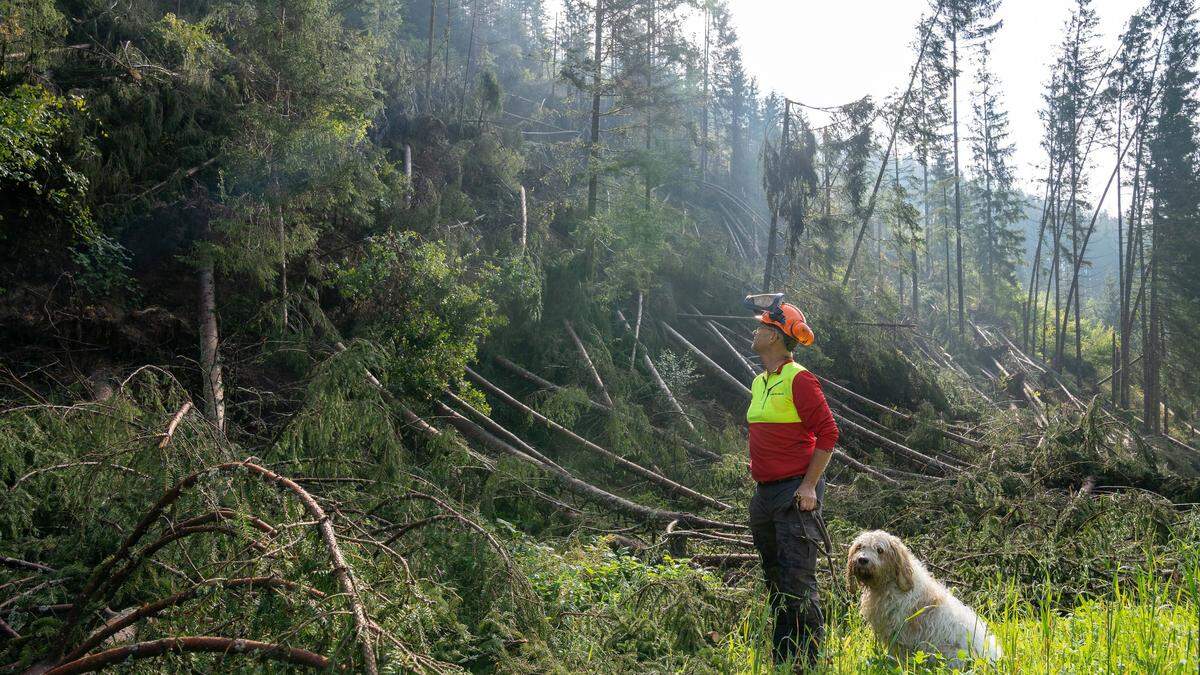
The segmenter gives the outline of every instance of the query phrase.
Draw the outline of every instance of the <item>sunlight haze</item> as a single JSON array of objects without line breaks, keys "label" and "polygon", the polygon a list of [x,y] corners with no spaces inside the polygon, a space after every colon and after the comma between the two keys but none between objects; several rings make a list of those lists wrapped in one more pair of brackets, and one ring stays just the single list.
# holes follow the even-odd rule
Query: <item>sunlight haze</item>
[{"label": "sunlight haze", "polygon": [[[758,81],[763,95],[773,90],[809,105],[827,106],[842,104],[868,94],[879,99],[905,87],[915,56],[911,44],[916,38],[915,25],[922,14],[930,9],[927,0],[845,0],[836,3],[817,0],[733,0],[730,5],[742,46],[746,68]],[[1033,181],[1040,178],[1042,124],[1038,117],[1043,89],[1062,37],[1061,33],[1073,4],[1071,0],[1008,0],[1002,3],[998,16],[1005,24],[993,39],[993,67],[1004,89],[1004,104],[1010,115],[1012,139],[1016,146],[1016,172],[1027,190],[1034,190]],[[1110,54],[1130,15],[1144,3],[1139,0],[1098,0],[1093,5],[1099,17],[1103,49]],[[967,45],[960,50],[960,65],[967,79],[960,83],[960,121],[966,125],[970,119],[970,95],[973,90],[973,50]],[[1110,170],[1108,156],[1099,152],[1100,165],[1093,171],[1093,191],[1101,193]]]}]

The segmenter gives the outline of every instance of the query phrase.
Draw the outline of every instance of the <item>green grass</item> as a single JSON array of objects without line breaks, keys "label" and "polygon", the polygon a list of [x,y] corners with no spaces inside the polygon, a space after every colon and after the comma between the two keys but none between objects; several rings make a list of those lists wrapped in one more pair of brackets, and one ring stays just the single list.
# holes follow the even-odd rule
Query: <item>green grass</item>
[{"label": "green grass", "polygon": [[[1068,611],[1053,609],[1057,604],[1051,593],[1034,602],[1022,598],[1014,586],[1001,587],[988,596],[997,600],[979,607],[1003,648],[1004,656],[997,664],[975,663],[970,670],[979,673],[1138,673],[1195,675],[1200,669],[1200,593],[1197,589],[1197,572],[1194,568],[1180,580],[1141,574],[1131,589],[1117,583],[1105,597],[1083,600]],[[949,671],[941,662],[916,658],[900,663],[888,656],[853,607],[844,603],[827,609],[827,640],[821,673],[933,673]],[[755,673],[791,672],[785,668],[773,668],[765,638],[770,633],[766,613],[754,608],[725,643],[727,662],[732,672]]]}]

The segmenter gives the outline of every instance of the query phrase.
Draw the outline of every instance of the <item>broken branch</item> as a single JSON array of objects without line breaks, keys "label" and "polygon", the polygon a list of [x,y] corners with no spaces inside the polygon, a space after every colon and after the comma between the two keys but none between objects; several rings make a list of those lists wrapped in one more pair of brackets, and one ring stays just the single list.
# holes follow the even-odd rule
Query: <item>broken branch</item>
[{"label": "broken branch", "polygon": [[156,657],[171,653],[202,652],[230,655],[259,655],[271,659],[322,670],[330,668],[330,661],[325,657],[306,650],[252,640],[209,636],[173,637],[127,645],[111,649],[66,663],[47,671],[46,675],[69,675],[96,671],[124,661]]}]

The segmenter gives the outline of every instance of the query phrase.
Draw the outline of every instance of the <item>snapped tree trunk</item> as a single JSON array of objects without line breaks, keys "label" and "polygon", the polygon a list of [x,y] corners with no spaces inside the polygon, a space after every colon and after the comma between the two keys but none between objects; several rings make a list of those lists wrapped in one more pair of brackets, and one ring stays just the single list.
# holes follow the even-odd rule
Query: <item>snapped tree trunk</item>
[{"label": "snapped tree trunk", "polygon": [[[214,263],[207,258],[201,263],[198,276],[199,286],[200,363],[204,394],[205,413],[221,434],[225,432],[225,400],[219,350],[219,337],[215,291]],[[208,238],[207,225],[204,239]]]},{"label": "snapped tree trunk", "polygon": [[406,207],[411,207],[414,189],[413,184],[413,173],[412,152],[410,144],[404,144],[404,172],[406,179],[407,186],[406,190],[405,199]]}]

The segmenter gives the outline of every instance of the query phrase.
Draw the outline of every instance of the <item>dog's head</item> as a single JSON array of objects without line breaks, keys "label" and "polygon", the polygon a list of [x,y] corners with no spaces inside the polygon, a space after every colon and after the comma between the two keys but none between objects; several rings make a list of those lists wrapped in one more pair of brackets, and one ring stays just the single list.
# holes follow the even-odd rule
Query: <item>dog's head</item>
[{"label": "dog's head", "polygon": [[911,552],[900,539],[882,530],[874,530],[861,533],[851,544],[847,560],[846,575],[851,588],[856,590],[856,584],[860,583],[873,590],[881,589],[892,583],[902,592],[907,592],[913,588],[914,562]]}]

